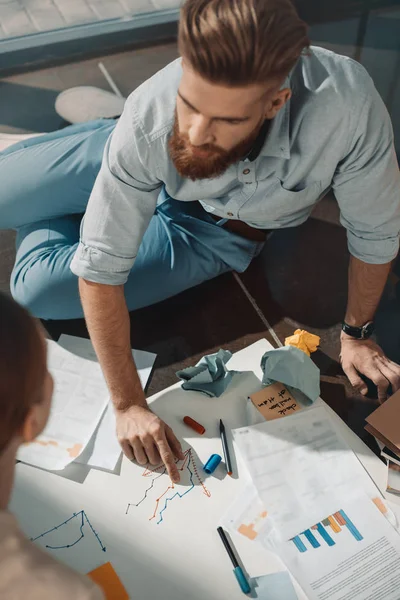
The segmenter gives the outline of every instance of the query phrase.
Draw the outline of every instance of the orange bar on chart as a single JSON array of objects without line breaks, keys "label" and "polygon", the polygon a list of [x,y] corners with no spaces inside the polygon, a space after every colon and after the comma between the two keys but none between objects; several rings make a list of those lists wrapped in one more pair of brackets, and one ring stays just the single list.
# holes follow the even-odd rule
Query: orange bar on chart
[{"label": "orange bar on chart", "polygon": [[339,524],[339,525],[344,526],[346,525],[346,521],[345,520],[339,512],[335,512],[333,516]]},{"label": "orange bar on chart", "polygon": [[381,513],[385,515],[388,511],[387,508],[381,498],[377,497],[372,499],[374,500],[373,501],[376,506],[380,511]]},{"label": "orange bar on chart", "polygon": [[331,527],[334,532],[337,533],[341,532],[341,528],[332,516],[329,516],[328,519]]},{"label": "orange bar on chart", "polygon": [[106,600],[129,600],[128,594],[110,562],[109,562],[88,573],[88,577],[91,579],[101,588],[105,595]]}]

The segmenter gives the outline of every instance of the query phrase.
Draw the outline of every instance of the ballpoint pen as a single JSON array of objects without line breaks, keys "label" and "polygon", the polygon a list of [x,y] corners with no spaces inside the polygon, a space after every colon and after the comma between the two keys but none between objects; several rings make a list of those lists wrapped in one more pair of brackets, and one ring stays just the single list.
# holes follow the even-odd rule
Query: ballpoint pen
[{"label": "ballpoint pen", "polygon": [[233,471],[232,470],[232,466],[231,461],[228,444],[226,434],[225,428],[222,420],[220,418],[220,435],[223,448],[224,455],[226,467],[228,475],[232,475]]}]

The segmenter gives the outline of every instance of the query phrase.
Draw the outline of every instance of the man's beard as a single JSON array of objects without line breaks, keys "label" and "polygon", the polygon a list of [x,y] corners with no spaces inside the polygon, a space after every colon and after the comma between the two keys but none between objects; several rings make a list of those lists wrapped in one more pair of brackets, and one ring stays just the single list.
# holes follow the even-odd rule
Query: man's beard
[{"label": "man's beard", "polygon": [[191,145],[187,137],[180,134],[177,116],[175,114],[175,120],[172,134],[169,141],[169,150],[170,156],[180,176],[184,178],[188,178],[194,181],[200,179],[216,178],[220,176],[232,165],[243,159],[250,151],[258,135],[262,124],[258,125],[249,136],[240,142],[229,151],[224,150],[211,144],[202,145],[197,149],[211,153],[207,156],[203,157],[196,157],[190,150]]}]

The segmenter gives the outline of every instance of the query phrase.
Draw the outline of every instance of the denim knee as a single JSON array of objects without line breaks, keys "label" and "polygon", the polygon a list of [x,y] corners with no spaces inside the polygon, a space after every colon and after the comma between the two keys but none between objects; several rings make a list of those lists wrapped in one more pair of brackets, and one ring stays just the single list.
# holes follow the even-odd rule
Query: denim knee
[{"label": "denim knee", "polygon": [[11,276],[10,285],[12,295],[14,299],[28,310],[36,317],[45,320],[59,320],[83,318],[83,310],[80,302],[77,278],[69,270],[68,265],[65,270],[59,269],[53,270],[51,262],[39,260],[24,267],[15,266]]}]

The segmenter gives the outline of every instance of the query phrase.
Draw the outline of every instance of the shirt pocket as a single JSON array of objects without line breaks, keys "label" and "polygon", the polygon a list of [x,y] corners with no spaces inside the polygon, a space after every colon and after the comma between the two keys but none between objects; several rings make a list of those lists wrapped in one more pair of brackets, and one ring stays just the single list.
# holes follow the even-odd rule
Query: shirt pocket
[{"label": "shirt pocket", "polygon": [[266,191],[266,193],[258,206],[259,210],[257,215],[252,215],[252,221],[259,223],[263,222],[271,224],[278,223],[282,226],[289,226],[298,224],[306,219],[309,215],[313,207],[321,197],[322,181],[303,182],[294,186],[290,189],[285,182],[277,178],[272,189]]}]

